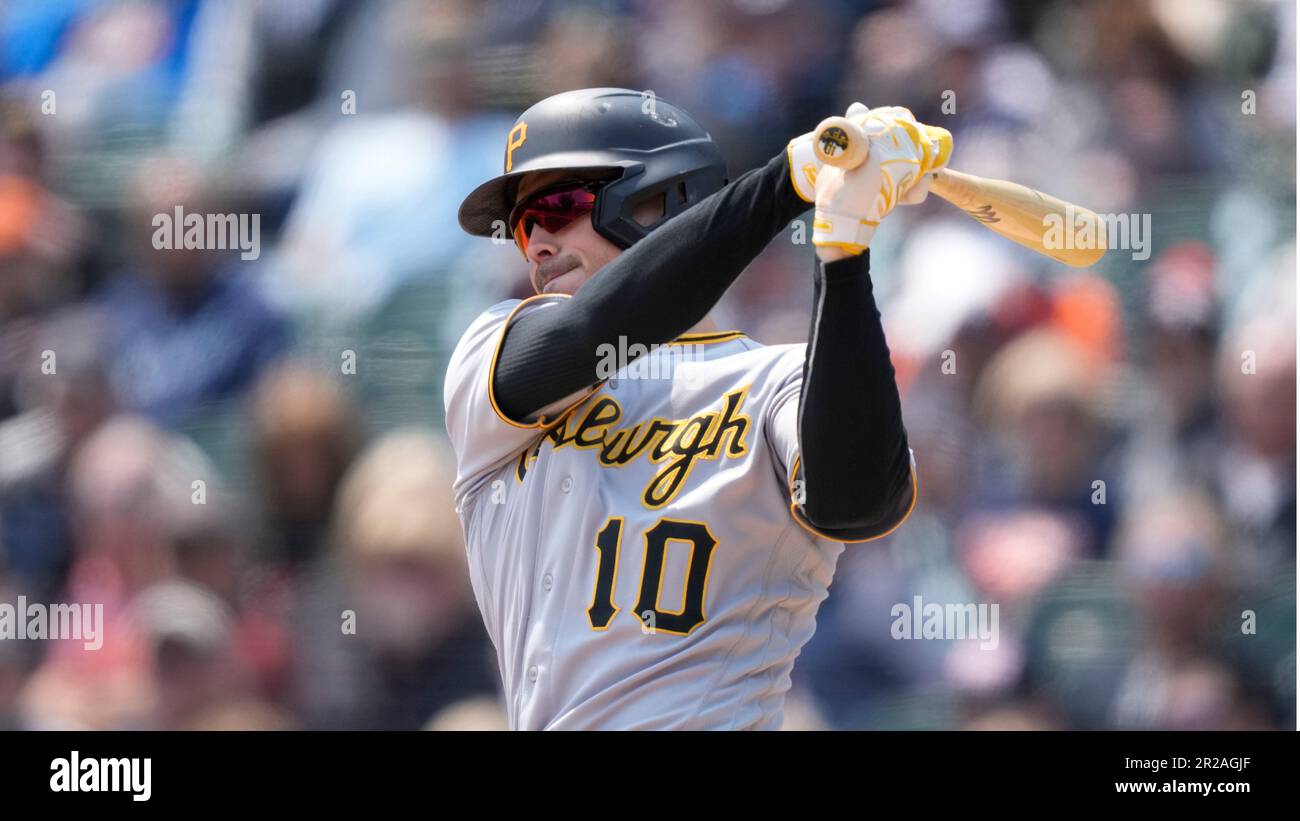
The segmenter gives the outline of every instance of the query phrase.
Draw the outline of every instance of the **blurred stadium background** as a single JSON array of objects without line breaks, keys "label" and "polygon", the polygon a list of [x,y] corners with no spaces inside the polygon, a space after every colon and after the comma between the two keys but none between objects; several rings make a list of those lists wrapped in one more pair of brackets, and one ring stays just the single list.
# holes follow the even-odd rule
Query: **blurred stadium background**
[{"label": "blurred stadium background", "polygon": [[[896,213],[877,236],[872,259],[920,472],[920,507],[893,537],[846,552],[814,638],[797,662],[786,725],[799,728],[1270,728],[1295,726],[1295,3],[1212,0],[608,0],[604,2],[384,0],[8,0],[0,13],[0,598],[105,603],[105,648],[89,653],[78,642],[0,641],[0,726],[31,728],[394,728],[503,726],[494,656],[468,589],[442,431],[441,381],[450,347],[480,309],[527,289],[518,252],[461,234],[454,217],[463,194],[500,167],[505,132],[521,108],[552,92],[607,84],[649,90],[692,111],[721,143],[735,177],[852,100],[901,105],[955,133],[958,169],[1025,182],[1107,213],[1151,214],[1150,258],[1115,250],[1092,271],[1065,270],[995,237],[938,200]],[[812,250],[776,240],[728,294],[715,316],[764,343],[803,341],[808,322]],[[999,602],[1002,632],[996,651],[963,641],[892,641],[890,608],[919,594],[927,601]],[[260,214],[261,254],[154,250],[150,217],[180,204],[190,211]],[[342,632],[343,610],[357,612],[357,635]],[[192,504],[194,478],[206,482],[206,504]],[[956,374],[940,372],[945,350],[956,353]],[[56,373],[42,372],[43,351],[56,352]]]}]

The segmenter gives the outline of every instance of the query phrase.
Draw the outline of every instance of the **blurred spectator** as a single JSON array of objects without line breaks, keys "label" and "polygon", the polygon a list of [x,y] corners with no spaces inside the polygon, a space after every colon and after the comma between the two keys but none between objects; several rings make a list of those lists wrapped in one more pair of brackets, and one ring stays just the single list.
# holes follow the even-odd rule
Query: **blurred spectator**
[{"label": "blurred spectator", "polygon": [[1113,506],[1106,503],[1105,490],[1094,483],[1112,478],[1106,466],[1110,435],[1098,409],[1099,396],[1106,386],[1104,364],[1089,360],[1081,347],[1057,331],[1043,329],[1029,332],[1007,345],[987,367],[976,390],[975,411],[980,422],[998,442],[1000,457],[998,466],[983,473],[995,485],[974,490],[990,506],[1027,505],[1044,507],[1070,519],[1069,527],[1079,533],[1086,555],[1101,556],[1113,525]]},{"label": "blurred spectator", "polygon": [[1012,702],[984,707],[976,711],[962,724],[962,729],[973,731],[1039,731],[1063,729],[1057,721],[1038,706]]},{"label": "blurred spectator", "polygon": [[307,595],[307,613],[316,617],[304,625],[299,686],[312,726],[417,729],[438,709],[471,695],[496,693],[493,651],[473,602],[460,527],[449,488],[454,469],[445,446],[430,434],[419,431],[393,432],[370,447],[352,468],[340,489],[332,535],[337,552],[325,575]]},{"label": "blurred spectator", "polygon": [[344,323],[361,319],[382,307],[403,284],[415,279],[454,284],[441,289],[443,317],[425,318],[444,345],[454,344],[460,328],[476,315],[481,299],[470,308],[463,301],[500,282],[505,273],[523,269],[513,248],[497,248],[489,266],[464,267],[486,249],[459,229],[455,216],[461,200],[479,182],[499,172],[501,135],[510,128],[511,119],[476,109],[478,80],[471,69],[473,52],[484,44],[484,20],[475,15],[475,3],[438,2],[433,16],[427,3],[387,3],[379,35],[385,47],[402,55],[407,71],[391,78],[406,105],[374,111],[374,100],[360,96],[350,104],[366,116],[348,116],[345,99],[333,100],[321,142],[304,174],[286,228],[272,284],[280,300],[310,322]]},{"label": "blurred spectator", "polygon": [[829,729],[828,725],[819,713],[811,700],[797,693],[793,693],[787,697],[783,708],[784,718],[781,730],[786,731],[817,731]]},{"label": "blurred spectator", "polygon": [[234,626],[233,615],[222,601],[201,587],[186,582],[172,581],[158,584],[145,590],[134,600],[130,615],[134,628],[142,634],[151,651],[151,666],[156,695],[154,726],[164,729],[183,729],[195,718],[219,702],[233,697],[237,689],[232,653]]},{"label": "blurred spectator", "polygon": [[73,520],[77,549],[69,590],[74,596],[85,591],[82,585],[95,589],[100,595],[91,597],[101,602],[108,598],[124,601],[141,590],[176,573],[176,557],[171,549],[177,535],[217,525],[226,513],[217,502],[215,480],[204,456],[189,442],[161,431],[142,419],[122,415],[102,425],[79,449],[72,467]]},{"label": "blurred spectator", "polygon": [[[1188,669],[1198,669],[1212,656],[1235,620],[1224,609],[1238,575],[1227,552],[1223,527],[1212,507],[1200,497],[1172,492],[1132,513],[1119,539],[1120,565],[1138,611],[1140,632],[1135,654],[1115,696],[1115,723],[1123,728],[1176,729],[1166,711],[1176,710],[1174,693]],[[1226,698],[1220,678],[1214,676],[1207,687],[1186,691],[1189,698]],[[1197,707],[1184,703],[1180,709],[1196,711]]]},{"label": "blurred spectator", "polygon": [[1294,307],[1290,317],[1262,317],[1249,321],[1229,335],[1220,357],[1218,376],[1228,427],[1228,441],[1219,454],[1217,477],[1227,516],[1245,541],[1238,549],[1253,553],[1268,566],[1294,561],[1296,540],[1296,375]]},{"label": "blurred spectator", "polygon": [[198,714],[188,724],[186,729],[201,731],[290,731],[302,729],[294,717],[284,710],[259,701],[237,701],[218,705]]},{"label": "blurred spectator", "polygon": [[1218,340],[1219,312],[1214,293],[1214,261],[1210,250],[1201,243],[1189,243],[1169,249],[1152,263],[1143,313],[1147,328],[1146,357],[1151,379],[1143,385],[1148,389],[1135,416],[1135,427],[1127,447],[1123,504],[1138,507],[1176,482],[1210,491],[1214,485],[1215,457],[1223,445],[1214,376]]},{"label": "blurred spectator", "polygon": [[1043,511],[1020,510],[983,514],[966,519],[959,533],[959,556],[966,573],[984,600],[998,601],[1004,608],[1026,602],[1048,585],[1081,553],[1085,535],[1073,528],[1068,518]]},{"label": "blurred spectator", "polygon": [[204,405],[235,399],[254,383],[262,370],[286,351],[289,343],[287,322],[264,303],[238,265],[238,252],[214,249],[160,249],[151,246],[151,239],[159,229],[153,222],[156,215],[172,215],[178,207],[186,214],[223,214],[238,210],[230,208],[195,167],[183,162],[161,159],[145,164],[137,181],[128,229],[134,261],[131,272],[122,276],[106,293],[101,302],[108,321],[108,347],[115,386],[123,403],[168,426],[188,422]]},{"label": "blurred spectator", "polygon": [[[20,644],[15,641],[2,641],[0,645],[0,731],[9,731],[27,729],[19,708],[19,696],[32,665]],[[0,586],[0,595],[10,600],[10,590]]]},{"label": "blurred spectator", "polygon": [[172,578],[178,565],[173,545],[178,536],[218,522],[223,514],[206,460],[191,443],[164,433],[139,418],[120,416],[104,423],[81,445],[71,463],[68,479],[74,554],[62,600],[103,607],[103,647],[87,651],[79,641],[54,642],[24,690],[24,712],[32,725],[43,727],[129,727],[149,722],[154,702],[148,649],[130,616],[132,602],[142,590]]},{"label": "blurred spectator", "polygon": [[508,719],[498,699],[487,697],[473,697],[452,704],[442,709],[427,722],[423,729],[430,731],[508,731]]},{"label": "blurred spectator", "polygon": [[24,371],[32,368],[41,349],[32,347],[41,318],[77,295],[74,268],[88,228],[74,209],[48,189],[45,179],[47,150],[29,114],[15,102],[0,95],[0,419],[17,411],[16,384]]},{"label": "blurred spectator", "polygon": [[315,559],[322,552],[338,486],[358,447],[360,435],[355,409],[337,381],[302,364],[287,363],[266,373],[253,394],[251,417],[252,433],[258,479],[258,497],[265,509],[268,537],[265,558],[297,568]]},{"label": "blurred spectator", "polygon": [[25,411],[0,422],[0,560],[23,590],[37,596],[50,596],[62,587],[73,549],[69,470],[74,454],[116,408],[103,357],[101,324],[91,311],[67,308],[38,327],[31,358],[18,385]]}]

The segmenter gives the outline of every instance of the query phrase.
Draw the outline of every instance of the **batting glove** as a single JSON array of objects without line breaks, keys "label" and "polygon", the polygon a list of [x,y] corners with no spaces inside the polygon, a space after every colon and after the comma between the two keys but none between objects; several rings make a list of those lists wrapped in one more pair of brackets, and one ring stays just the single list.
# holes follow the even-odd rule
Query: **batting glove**
[{"label": "batting glove", "polygon": [[860,166],[852,169],[825,167],[817,171],[815,186],[814,246],[838,248],[849,254],[860,254],[868,247],[878,225],[899,203],[914,204],[925,200],[934,173],[946,166],[952,150],[951,136],[945,129],[922,126],[906,108],[888,107],[870,110],[859,124],[868,139],[868,157]]},{"label": "batting glove", "polygon": [[[796,192],[805,202],[813,203],[815,199],[817,175],[823,165],[814,147],[815,132],[809,132],[793,139],[788,143],[787,154],[791,177],[791,182]],[[864,103],[854,102],[848,107],[845,116],[861,125],[865,123],[865,117],[870,111]]]}]

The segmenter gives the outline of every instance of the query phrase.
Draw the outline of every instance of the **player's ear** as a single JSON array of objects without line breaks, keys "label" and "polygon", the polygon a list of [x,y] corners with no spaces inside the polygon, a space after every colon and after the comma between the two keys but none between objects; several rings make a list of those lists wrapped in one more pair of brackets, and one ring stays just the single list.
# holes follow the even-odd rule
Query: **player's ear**
[{"label": "player's ear", "polygon": [[666,212],[666,193],[660,192],[640,201],[633,206],[632,213],[632,220],[644,228],[650,228],[662,221]]}]

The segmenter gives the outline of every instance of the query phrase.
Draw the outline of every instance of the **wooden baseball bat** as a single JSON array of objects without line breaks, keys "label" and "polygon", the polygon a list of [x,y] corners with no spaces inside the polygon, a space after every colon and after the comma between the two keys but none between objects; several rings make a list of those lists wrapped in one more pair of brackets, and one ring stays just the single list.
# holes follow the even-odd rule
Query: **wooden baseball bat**
[{"label": "wooden baseball bat", "polygon": [[[1105,222],[1093,211],[1013,182],[984,178],[947,169],[935,172],[930,191],[958,207],[989,229],[1029,249],[1072,267],[1090,267],[1104,255],[1106,248]],[[843,168],[853,168],[865,161],[868,151],[868,140],[856,123],[844,117],[829,117],[816,128],[814,150],[823,163]]]}]

